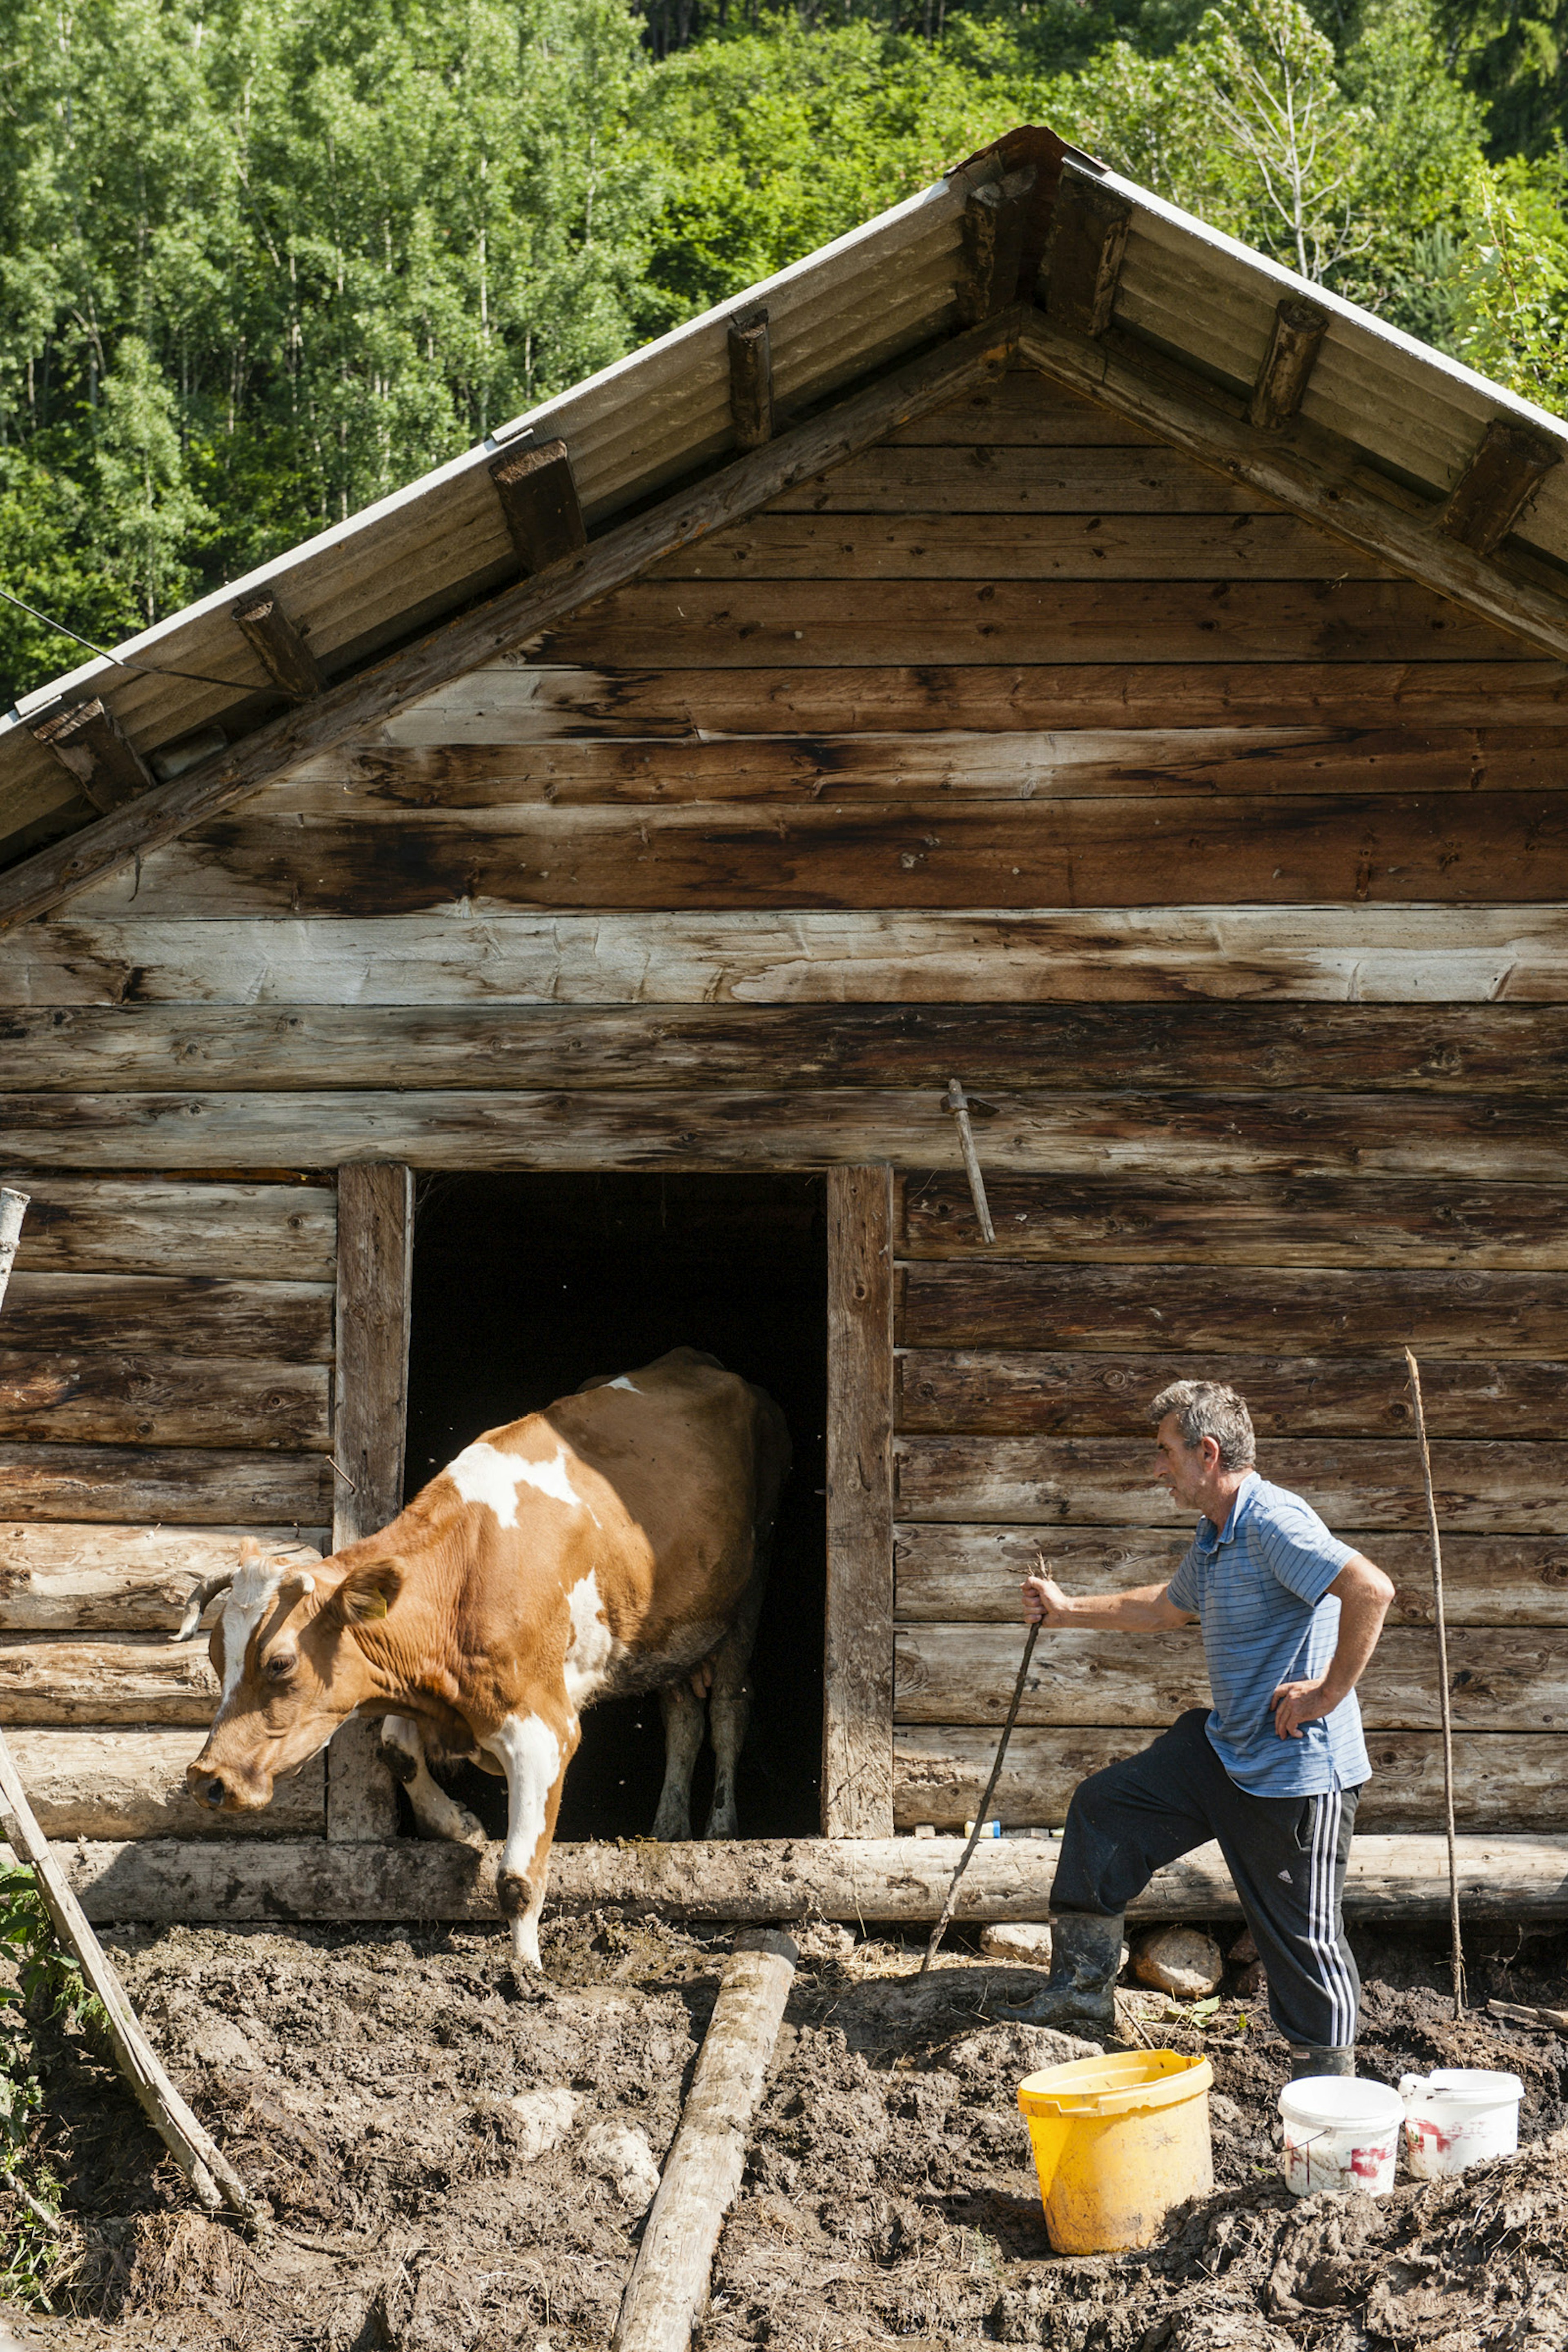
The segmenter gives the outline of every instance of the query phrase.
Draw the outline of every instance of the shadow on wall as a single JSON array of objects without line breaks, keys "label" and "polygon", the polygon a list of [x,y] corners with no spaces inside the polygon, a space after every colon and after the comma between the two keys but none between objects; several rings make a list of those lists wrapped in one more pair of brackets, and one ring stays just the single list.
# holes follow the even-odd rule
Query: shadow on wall
[{"label": "shadow on wall", "polygon": [[[784,1491],[767,1596],[752,1671],[757,1698],[738,1781],[742,1835],[815,1835],[819,1829],[823,1622],[826,1589],[825,1464],[826,1269],[825,1185],[820,1178],[521,1174],[431,1177],[421,1184],[416,1223],[406,1493],[410,1496],[480,1432],[544,1407],[595,1374],[626,1371],[682,1343],[704,1349],[770,1392],[786,1414],[795,1465]],[[584,1715],[583,1741],[568,1774],[558,1832],[563,1840],[647,1834],[663,1775],[663,1737],[658,1696],[606,1702]],[[504,1827],[504,1784],[468,1767],[451,1784],[498,1836]],[[711,1787],[711,1752],[705,1748],[692,1792],[694,1821],[704,1822]]]}]

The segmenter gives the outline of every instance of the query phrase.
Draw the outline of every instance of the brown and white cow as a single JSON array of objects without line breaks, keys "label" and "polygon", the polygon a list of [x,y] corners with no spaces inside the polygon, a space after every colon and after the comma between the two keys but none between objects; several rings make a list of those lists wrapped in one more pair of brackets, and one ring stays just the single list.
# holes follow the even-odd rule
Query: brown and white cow
[{"label": "brown and white cow", "polygon": [[265,1808],[277,1778],[298,1771],[352,1713],[384,1717],[383,1750],[407,1786],[423,1829],[483,1845],[483,1830],[429,1775],[425,1750],[477,1762],[507,1778],[510,1822],[497,1881],[519,1958],[538,1969],[538,1923],[565,1768],[578,1745],[580,1711],[595,1698],[658,1690],[664,1709],[668,1761],[654,1836],[689,1837],[689,1783],[704,1730],[700,1688],[710,1680],[710,1719],[717,1771],[709,1836],[735,1834],[734,1772],[750,1711],[747,1670],[765,1581],[767,1541],[791,1450],[784,1417],[768,1396],[704,1355],[680,1348],[635,1373],[600,1381],[471,1444],[385,1528],[305,1573],[254,1556],[226,1582],[196,1589],[178,1639],[193,1636],[206,1601],[226,1593],[210,1641],[223,1696],[207,1740],[187,1780],[200,1802],[232,1811]]}]

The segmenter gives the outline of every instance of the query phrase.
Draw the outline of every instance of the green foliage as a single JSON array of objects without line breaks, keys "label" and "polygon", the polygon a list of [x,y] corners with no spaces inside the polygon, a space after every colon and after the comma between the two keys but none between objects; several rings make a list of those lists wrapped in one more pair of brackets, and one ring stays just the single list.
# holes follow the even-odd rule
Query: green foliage
[{"label": "green foliage", "polygon": [[1552,157],[1535,164],[1520,157],[1499,168],[1478,161],[1469,180],[1469,211],[1475,227],[1459,254],[1456,273],[1458,352],[1471,366],[1551,411],[1568,414],[1568,157],[1561,148]]},{"label": "green foliage", "polygon": [[16,2210],[0,2245],[0,2296],[51,2309],[46,2281],[59,2256],[56,2231],[60,2193],[58,2181],[37,2156],[33,2143],[43,2100],[31,2028],[50,2021],[66,2030],[95,2030],[104,2021],[100,2004],[84,1983],[79,1963],[60,1950],[30,1868],[14,1864],[0,1870],[0,1943],[8,1947],[16,1968],[18,1988],[0,1987],[0,2177],[14,2194]]},{"label": "green foliage", "polygon": [[[1561,350],[1566,184],[1561,157],[1538,128],[1526,161],[1496,159],[1504,52],[1513,89],[1556,89],[1558,1],[1492,0],[1491,15],[1435,17],[1456,0],[976,0],[951,16],[939,0],[801,0],[775,14],[745,0],[0,0],[0,585],[101,644],[148,622],[405,484],[529,405],[858,225],[1016,121],[1044,121],[1204,218],[1552,404],[1568,402]],[[0,688],[11,696],[76,663],[81,649],[43,624],[0,605]]]}]

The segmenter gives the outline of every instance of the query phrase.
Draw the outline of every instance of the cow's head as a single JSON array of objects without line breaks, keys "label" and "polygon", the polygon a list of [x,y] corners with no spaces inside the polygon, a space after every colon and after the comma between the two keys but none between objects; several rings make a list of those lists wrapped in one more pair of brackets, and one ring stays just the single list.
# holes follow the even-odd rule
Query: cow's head
[{"label": "cow's head", "polygon": [[358,1628],[385,1616],[404,1582],[405,1563],[391,1556],[363,1561],[345,1570],[330,1559],[313,1570],[287,1567],[247,1538],[236,1571],[200,1583],[193,1591],[176,1641],[194,1638],[208,1603],[223,1598],[211,1634],[209,1654],[222,1690],[219,1706],[203,1751],[186,1770],[189,1791],[199,1802],[222,1811],[258,1811],[271,1801],[276,1779],[294,1773],[321,1749],[358,1705],[375,1695],[376,1682],[355,1636]]}]

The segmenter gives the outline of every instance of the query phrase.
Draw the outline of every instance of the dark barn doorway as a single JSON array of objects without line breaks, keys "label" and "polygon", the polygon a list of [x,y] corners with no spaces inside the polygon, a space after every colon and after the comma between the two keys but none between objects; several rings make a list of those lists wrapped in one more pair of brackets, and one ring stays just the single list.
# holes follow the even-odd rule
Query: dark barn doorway
[{"label": "dark barn doorway", "polygon": [[[421,1183],[416,1216],[405,1493],[411,1496],[479,1433],[545,1406],[595,1374],[626,1371],[683,1342],[706,1350],[773,1395],[789,1421],[795,1458],[782,1506],[768,1593],[752,1665],[755,1706],[737,1786],[742,1836],[816,1835],[819,1832],[826,1548],[826,1242],[825,1182],[808,1176],[513,1174],[429,1177]],[[582,1743],[568,1774],[557,1834],[568,1840],[647,1834],[663,1775],[663,1741],[658,1696],[604,1703],[584,1714]],[[452,1787],[497,1835],[505,1824],[503,1784],[467,1767]],[[711,1752],[705,1748],[694,1788],[693,1819],[700,1832],[711,1789]]]}]

